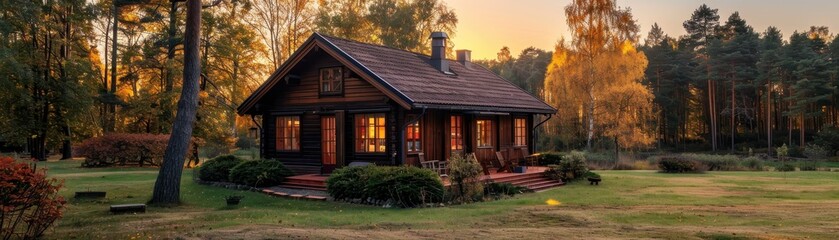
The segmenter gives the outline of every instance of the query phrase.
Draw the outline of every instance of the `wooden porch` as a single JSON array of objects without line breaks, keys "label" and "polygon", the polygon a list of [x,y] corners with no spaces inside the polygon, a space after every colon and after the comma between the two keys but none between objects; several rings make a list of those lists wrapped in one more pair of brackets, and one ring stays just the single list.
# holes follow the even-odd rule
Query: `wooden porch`
[{"label": "wooden porch", "polygon": [[[510,183],[517,186],[522,186],[535,191],[540,191],[559,186],[564,185],[563,182],[547,178],[543,173],[549,168],[541,166],[530,166],[525,173],[515,173],[505,172],[497,173],[493,171],[488,175],[483,175],[480,181],[490,181],[500,183]],[[306,174],[288,177],[281,187],[290,188],[326,191],[326,180],[329,175],[317,174]],[[445,187],[451,185],[448,177],[441,177]]]}]

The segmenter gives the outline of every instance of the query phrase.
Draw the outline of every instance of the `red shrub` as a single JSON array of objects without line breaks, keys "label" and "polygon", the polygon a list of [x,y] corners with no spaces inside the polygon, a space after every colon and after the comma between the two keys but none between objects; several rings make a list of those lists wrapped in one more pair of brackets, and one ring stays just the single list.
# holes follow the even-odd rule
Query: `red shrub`
[{"label": "red shrub", "polygon": [[157,166],[161,165],[166,147],[169,139],[169,135],[142,134],[130,134],[118,133],[116,134],[110,134],[85,140],[78,148],[79,155],[86,157],[83,167],[101,167],[115,165],[141,165],[148,164],[153,166]]},{"label": "red shrub", "polygon": [[61,218],[63,206],[66,202],[57,192],[63,186],[57,179],[47,179],[43,171],[38,171],[33,167],[25,163],[17,162],[8,157],[0,157],[0,239],[32,239],[40,237],[46,229],[58,219]]}]

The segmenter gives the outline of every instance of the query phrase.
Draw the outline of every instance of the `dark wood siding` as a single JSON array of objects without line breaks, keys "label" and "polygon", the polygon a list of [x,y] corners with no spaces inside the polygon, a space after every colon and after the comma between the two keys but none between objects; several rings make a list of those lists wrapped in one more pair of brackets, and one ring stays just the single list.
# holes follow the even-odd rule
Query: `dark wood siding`
[{"label": "dark wood siding", "polygon": [[368,82],[359,78],[357,74],[353,73],[348,69],[344,67],[344,73],[343,94],[337,95],[325,95],[321,96],[319,92],[319,79],[320,69],[330,67],[342,66],[340,62],[320,51],[311,53],[307,57],[307,61],[297,66],[291,71],[291,75],[296,75],[300,77],[299,83],[282,84],[270,92],[270,97],[266,97],[266,103],[270,105],[279,106],[292,106],[322,104],[335,104],[365,102],[371,102],[384,103],[387,99],[384,94]]},{"label": "dark wood siding", "polygon": [[[355,134],[354,121],[355,113],[369,111],[373,108],[380,112],[387,113],[399,105],[389,101],[385,95],[369,83],[345,68],[345,76],[342,95],[320,96],[319,91],[319,74],[321,68],[341,66],[340,62],[320,51],[314,51],[307,56],[305,61],[294,68],[290,74],[300,77],[299,81],[293,81],[288,84],[284,82],[271,91],[268,96],[264,98],[259,108],[263,113],[263,135],[262,142],[263,158],[277,159],[281,161],[297,174],[321,173],[321,136],[320,115],[336,115],[336,111],[343,111],[343,119],[336,119],[336,123],[343,123],[343,146],[343,159],[342,153],[338,152],[338,160],[342,159],[345,164],[355,161],[367,161],[382,165],[392,164],[392,159],[388,153],[369,154],[354,154],[354,140]],[[300,116],[301,122],[301,150],[296,152],[282,152],[274,150],[276,132],[275,117],[279,115],[293,115]],[[388,122],[388,144],[392,144],[396,133],[390,132],[396,129],[391,119],[396,115],[387,114]]]}]

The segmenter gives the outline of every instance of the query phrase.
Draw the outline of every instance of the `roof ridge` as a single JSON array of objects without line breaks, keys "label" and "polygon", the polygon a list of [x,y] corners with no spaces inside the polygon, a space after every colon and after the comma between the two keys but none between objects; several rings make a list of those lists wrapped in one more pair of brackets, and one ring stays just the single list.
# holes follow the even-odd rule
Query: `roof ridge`
[{"label": "roof ridge", "polygon": [[[319,35],[325,38],[327,38],[339,40],[371,46],[383,48],[399,51],[404,52],[415,54],[420,56],[429,57],[429,58],[432,56],[425,54],[411,51],[394,47],[373,43],[364,42],[356,40],[340,37],[335,36],[315,31],[314,33]],[[455,61],[457,60],[455,59],[451,59],[447,57],[446,60]]]}]

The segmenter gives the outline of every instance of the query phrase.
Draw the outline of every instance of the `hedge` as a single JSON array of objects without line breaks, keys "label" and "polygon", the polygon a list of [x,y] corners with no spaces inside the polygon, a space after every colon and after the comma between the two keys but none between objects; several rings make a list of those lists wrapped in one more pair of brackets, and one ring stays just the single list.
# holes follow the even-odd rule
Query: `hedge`
[{"label": "hedge", "polygon": [[389,203],[399,207],[414,207],[421,206],[426,203],[437,203],[443,201],[444,191],[443,184],[436,172],[427,169],[423,169],[410,166],[389,167],[379,166],[366,166],[362,167],[347,167],[334,171],[327,180],[327,191],[334,199],[339,200],[357,201],[365,203],[374,203],[378,204]]},{"label": "hedge", "polygon": [[163,156],[169,139],[169,135],[141,134],[127,134],[119,133],[117,134],[110,134],[85,140],[78,147],[78,156],[86,158],[82,165],[84,167],[105,167],[115,165],[138,165],[142,166],[146,164],[153,166],[160,166],[163,160]]},{"label": "hedge", "polygon": [[691,160],[677,157],[666,157],[660,159],[658,163],[662,173],[701,173],[705,171],[705,166],[701,163],[695,160]]},{"label": "hedge", "polygon": [[232,182],[248,186],[259,187],[274,186],[283,182],[287,176],[293,176],[293,173],[280,162],[276,160],[253,160],[251,161],[244,161],[233,167],[230,171],[228,179]]}]

